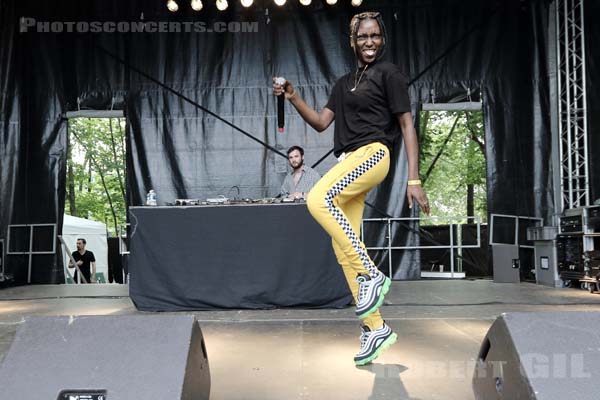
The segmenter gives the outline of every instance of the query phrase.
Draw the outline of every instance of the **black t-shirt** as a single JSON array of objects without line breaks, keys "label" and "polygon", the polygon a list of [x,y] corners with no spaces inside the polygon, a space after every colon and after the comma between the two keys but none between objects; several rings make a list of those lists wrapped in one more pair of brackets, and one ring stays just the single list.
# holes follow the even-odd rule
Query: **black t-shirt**
[{"label": "black t-shirt", "polygon": [[[411,110],[410,100],[408,94],[406,77],[402,74],[397,66],[388,62],[381,61],[369,65],[364,74],[362,67],[358,72],[354,71],[338,79],[334,87],[326,107],[333,111],[335,115],[334,142],[334,153],[337,157],[344,152],[352,151],[366,144],[374,142],[381,142],[391,149],[395,140],[402,134],[396,115]],[[351,91],[359,77],[360,81],[355,91]]]},{"label": "black t-shirt", "polygon": [[[76,262],[83,260],[83,264],[79,268],[86,279],[90,284],[91,273],[90,269],[91,263],[96,261],[93,252],[86,250],[83,255],[76,251],[71,254]],[[75,282],[77,279],[77,272],[75,272]]]}]

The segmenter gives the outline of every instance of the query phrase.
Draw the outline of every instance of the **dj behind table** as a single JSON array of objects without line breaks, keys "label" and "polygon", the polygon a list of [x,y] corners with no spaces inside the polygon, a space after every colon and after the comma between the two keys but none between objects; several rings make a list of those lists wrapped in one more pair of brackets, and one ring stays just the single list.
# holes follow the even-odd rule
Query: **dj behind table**
[{"label": "dj behind table", "polygon": [[179,199],[170,206],[130,207],[130,296],[138,309],[149,311],[168,311],[225,308],[244,308],[257,309],[295,306],[317,308],[347,306],[352,300],[346,281],[333,253],[329,237],[311,217],[304,203],[285,203],[280,199],[241,200],[231,201],[223,197],[205,201]]}]

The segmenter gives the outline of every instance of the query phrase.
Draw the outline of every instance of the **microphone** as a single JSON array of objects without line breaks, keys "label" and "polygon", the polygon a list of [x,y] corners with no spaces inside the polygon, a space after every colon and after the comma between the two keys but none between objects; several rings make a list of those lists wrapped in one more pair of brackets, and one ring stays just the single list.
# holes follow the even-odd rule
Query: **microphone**
[{"label": "microphone", "polygon": [[[284,130],[285,121],[284,114],[285,94],[283,93],[277,97],[277,118],[278,132],[283,134]],[[285,78],[281,77],[275,78],[276,84],[283,86],[285,82]]]},{"label": "microphone", "polygon": [[283,134],[284,130],[284,112],[285,96],[286,95],[282,94],[278,96],[277,97],[277,114],[278,132]]}]

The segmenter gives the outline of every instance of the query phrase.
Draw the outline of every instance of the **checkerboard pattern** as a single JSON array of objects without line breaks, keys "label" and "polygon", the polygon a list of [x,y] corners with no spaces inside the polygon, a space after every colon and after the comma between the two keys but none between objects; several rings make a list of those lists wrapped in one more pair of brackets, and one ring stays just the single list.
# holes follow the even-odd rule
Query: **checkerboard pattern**
[{"label": "checkerboard pattern", "polygon": [[340,209],[334,205],[333,199],[357,179],[379,163],[385,157],[385,151],[381,149],[345,176],[332,187],[327,193],[325,199],[325,203],[328,210],[335,219],[351,242],[354,249],[358,254],[363,265],[369,273],[370,277],[376,277],[380,272],[372,263],[365,248],[362,244],[360,240],[356,235],[347,219]]}]

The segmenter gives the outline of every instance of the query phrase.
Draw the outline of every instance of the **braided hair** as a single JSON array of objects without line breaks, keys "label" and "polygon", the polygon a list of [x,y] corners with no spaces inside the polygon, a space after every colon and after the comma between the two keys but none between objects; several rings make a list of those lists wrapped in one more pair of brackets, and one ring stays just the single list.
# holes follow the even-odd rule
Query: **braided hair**
[{"label": "braided hair", "polygon": [[350,45],[358,59],[357,48],[357,34],[361,20],[371,19],[375,20],[378,24],[380,28],[383,39],[382,46],[378,50],[376,60],[380,59],[383,55],[385,51],[387,42],[387,34],[385,26],[382,18],[380,12],[364,12],[354,15],[350,22],[349,28],[350,34]]}]

